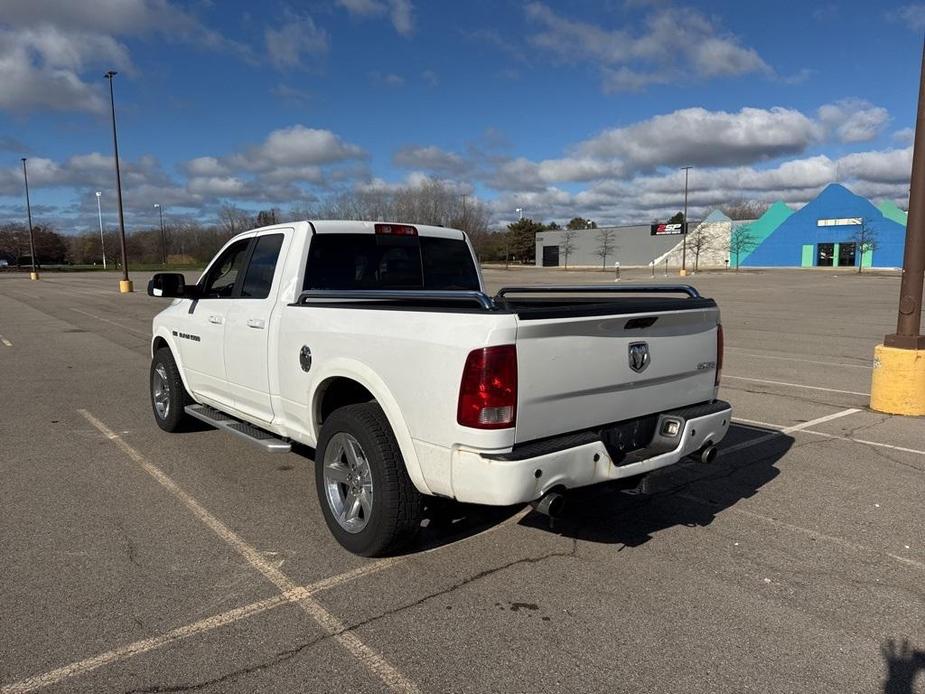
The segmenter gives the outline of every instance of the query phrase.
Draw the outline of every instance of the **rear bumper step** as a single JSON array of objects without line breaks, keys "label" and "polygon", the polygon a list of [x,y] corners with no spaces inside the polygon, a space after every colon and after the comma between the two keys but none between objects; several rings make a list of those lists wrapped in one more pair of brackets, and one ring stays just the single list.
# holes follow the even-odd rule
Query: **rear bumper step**
[{"label": "rear bumper step", "polygon": [[286,441],[267,431],[206,405],[195,404],[184,407],[187,414],[216,428],[236,435],[244,439],[268,452],[279,453],[285,453],[291,451],[291,444]]}]

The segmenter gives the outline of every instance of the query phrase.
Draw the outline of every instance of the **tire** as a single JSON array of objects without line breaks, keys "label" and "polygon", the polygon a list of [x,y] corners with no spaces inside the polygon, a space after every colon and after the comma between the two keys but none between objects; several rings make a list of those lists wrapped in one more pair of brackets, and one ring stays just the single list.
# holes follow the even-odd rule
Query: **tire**
[{"label": "tire", "polygon": [[396,439],[384,413],[378,404],[371,402],[342,407],[329,414],[322,427],[316,452],[316,487],[324,518],[335,539],[346,549],[355,554],[372,557],[392,554],[408,544],[419,530],[424,510],[424,498],[409,479]]},{"label": "tire", "polygon": [[152,408],[156,422],[161,429],[168,432],[175,432],[181,430],[190,419],[183,408],[193,402],[184,386],[175,361],[169,348],[163,347],[156,351],[151,363],[149,381]]}]

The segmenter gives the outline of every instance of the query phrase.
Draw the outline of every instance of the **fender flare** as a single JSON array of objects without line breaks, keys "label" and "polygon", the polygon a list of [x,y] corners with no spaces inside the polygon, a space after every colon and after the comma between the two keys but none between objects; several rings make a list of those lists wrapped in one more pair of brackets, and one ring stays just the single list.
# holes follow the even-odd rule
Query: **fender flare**
[{"label": "fender flare", "polygon": [[326,362],[321,372],[316,375],[316,385],[310,395],[312,426],[317,441],[320,427],[317,416],[319,411],[319,397],[323,390],[320,386],[329,380],[335,378],[346,378],[357,382],[370,392],[382,409],[392,429],[405,463],[406,470],[413,484],[421,493],[432,495],[423,475],[408,426],[397,402],[384,382],[375,371],[361,362],[342,358],[335,358]]},{"label": "fender flare", "polygon": [[195,398],[189,386],[183,365],[182,356],[170,331],[165,327],[159,327],[155,332],[151,340],[151,358],[153,359],[155,351],[155,344],[159,338],[164,340],[170,350],[175,362],[184,387],[191,397]]}]

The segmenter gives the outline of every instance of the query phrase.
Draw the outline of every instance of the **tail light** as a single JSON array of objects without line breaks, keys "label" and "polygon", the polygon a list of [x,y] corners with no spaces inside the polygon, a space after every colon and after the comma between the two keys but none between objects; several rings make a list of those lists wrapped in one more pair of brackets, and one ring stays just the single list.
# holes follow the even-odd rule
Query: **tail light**
[{"label": "tail light", "polygon": [[724,355],[724,333],[722,325],[718,323],[717,327],[716,340],[716,358],[715,381],[715,386],[719,386]]},{"label": "tail light", "polygon": [[458,401],[457,420],[460,425],[480,429],[497,429],[513,427],[516,419],[517,383],[517,360],[516,347],[512,345],[502,345],[474,350],[468,355],[463,372]]},{"label": "tail light", "polygon": [[410,225],[396,224],[388,224],[376,223],[374,226],[375,233],[381,235],[417,236],[418,234],[416,227]]}]

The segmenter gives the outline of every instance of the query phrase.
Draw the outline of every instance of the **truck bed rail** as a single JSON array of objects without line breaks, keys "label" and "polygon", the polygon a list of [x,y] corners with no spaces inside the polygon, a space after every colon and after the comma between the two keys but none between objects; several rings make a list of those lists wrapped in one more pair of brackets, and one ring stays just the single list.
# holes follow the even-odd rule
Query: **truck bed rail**
[{"label": "truck bed rail", "polygon": [[339,301],[407,301],[419,303],[442,302],[447,302],[476,305],[486,311],[493,311],[497,309],[493,299],[483,292],[478,291],[458,290],[433,291],[425,290],[319,290],[304,290],[295,301],[296,305],[305,305],[314,300]]}]

